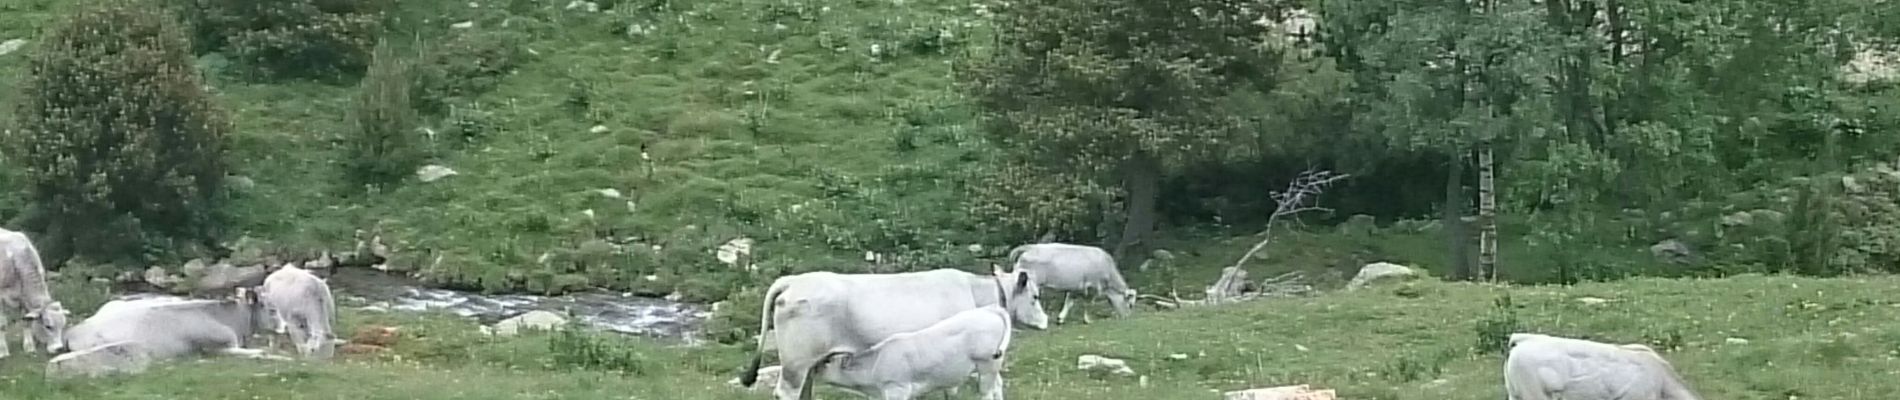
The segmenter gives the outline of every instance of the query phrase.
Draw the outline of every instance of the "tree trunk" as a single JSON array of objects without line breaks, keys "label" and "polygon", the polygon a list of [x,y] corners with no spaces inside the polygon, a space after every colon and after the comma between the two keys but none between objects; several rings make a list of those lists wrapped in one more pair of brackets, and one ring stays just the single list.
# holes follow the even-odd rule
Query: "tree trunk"
[{"label": "tree trunk", "polygon": [[1497,238],[1494,163],[1491,143],[1480,143],[1478,150],[1479,184],[1479,244],[1478,267],[1483,280],[1495,281],[1498,275],[1496,267],[1497,259]]},{"label": "tree trunk", "polygon": [[1147,247],[1147,241],[1155,226],[1160,173],[1159,163],[1148,154],[1137,153],[1124,164],[1122,169],[1124,190],[1127,195],[1124,228],[1119,238],[1114,254],[1120,265],[1139,265],[1147,258],[1144,251]]},{"label": "tree trunk", "polygon": [[1462,182],[1466,161],[1464,152],[1455,152],[1451,158],[1445,191],[1445,200],[1441,212],[1442,224],[1449,248],[1451,265],[1454,267],[1453,278],[1463,280],[1475,280],[1470,255],[1470,237],[1463,220],[1468,202]]}]

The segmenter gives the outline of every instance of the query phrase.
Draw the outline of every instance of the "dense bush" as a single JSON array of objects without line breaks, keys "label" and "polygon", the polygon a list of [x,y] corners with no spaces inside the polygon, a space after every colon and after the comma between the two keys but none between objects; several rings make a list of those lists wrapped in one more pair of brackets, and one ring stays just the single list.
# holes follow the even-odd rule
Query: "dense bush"
[{"label": "dense bush", "polygon": [[467,102],[473,97],[494,89],[502,79],[519,67],[527,56],[520,43],[526,39],[521,34],[507,31],[492,31],[474,32],[458,31],[446,40],[429,45],[420,62],[416,103],[420,109],[433,114],[447,113],[450,105]]},{"label": "dense bush", "polygon": [[216,106],[194,70],[189,44],[180,25],[163,13],[150,13],[151,3],[134,0],[107,0],[84,6],[65,17],[49,34],[32,60],[16,112],[17,126],[4,137],[9,161],[22,170],[32,209],[27,227],[44,231],[43,250],[56,261],[76,252],[106,261],[150,255],[156,249],[174,250],[163,242],[175,239],[202,241],[212,240],[226,165],[224,159],[226,133],[231,129],[225,112]]},{"label": "dense bush", "polygon": [[182,12],[195,23],[199,45],[205,51],[226,51],[259,77],[288,77],[321,78],[362,73],[371,61],[373,48],[384,26],[384,13],[394,2],[387,0],[184,0],[190,2]]},{"label": "dense bush", "polygon": [[349,176],[355,184],[377,186],[395,182],[409,175],[423,162],[428,153],[423,148],[425,138],[417,131],[418,117],[410,98],[413,86],[411,77],[412,65],[389,44],[377,46],[375,60],[356,97],[352,119],[355,126],[349,131],[347,143],[349,154],[343,162]]}]

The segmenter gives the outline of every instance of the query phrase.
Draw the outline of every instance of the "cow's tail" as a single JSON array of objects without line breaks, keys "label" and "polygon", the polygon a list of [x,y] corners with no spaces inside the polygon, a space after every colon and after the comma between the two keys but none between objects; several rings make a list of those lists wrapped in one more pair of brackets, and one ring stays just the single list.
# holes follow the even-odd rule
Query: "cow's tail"
[{"label": "cow's tail", "polygon": [[774,328],[773,323],[776,299],[788,286],[784,278],[780,278],[771,285],[763,297],[763,301],[759,334],[754,356],[750,361],[748,366],[742,371],[739,378],[743,387],[751,387],[758,379],[758,372],[762,367],[766,341],[770,332]]}]

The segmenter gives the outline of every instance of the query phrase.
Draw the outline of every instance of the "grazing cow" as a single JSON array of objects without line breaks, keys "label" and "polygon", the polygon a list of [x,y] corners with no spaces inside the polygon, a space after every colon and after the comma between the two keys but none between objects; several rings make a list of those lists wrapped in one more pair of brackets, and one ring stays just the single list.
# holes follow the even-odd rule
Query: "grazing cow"
[{"label": "grazing cow", "polygon": [[776,344],[782,374],[776,386],[775,398],[799,400],[806,374],[825,356],[834,352],[863,350],[895,334],[920,330],[964,311],[992,305],[1004,307],[1014,320],[1033,329],[1046,329],[1048,320],[1039,301],[1039,290],[1030,275],[996,270],[988,277],[954,269],[939,269],[929,271],[888,274],[840,274],[828,272],[814,272],[777,278],[764,295],[758,352],[740,377],[740,384],[749,388],[755,383],[769,338]]},{"label": "grazing cow", "polygon": [[268,276],[257,290],[257,296],[276,321],[275,334],[287,335],[299,354],[310,358],[327,359],[334,354],[334,332],[333,328],[335,309],[331,291],[325,282],[310,272],[292,265],[286,264]]},{"label": "grazing cow", "polygon": [[94,350],[102,346],[129,347],[133,350],[114,350],[110,353],[136,353],[141,360],[164,360],[193,355],[215,355],[278,359],[259,350],[245,348],[252,334],[273,326],[268,313],[252,291],[239,287],[235,298],[182,300],[163,298],[113,301],[101,307],[98,312],[68,330],[67,341],[76,352],[63,355],[72,357],[53,359],[54,363],[70,362],[84,354],[100,353]]},{"label": "grazing cow", "polygon": [[[821,376],[827,381],[870,399],[887,400],[911,400],[936,390],[952,390],[976,373],[979,381],[981,398],[985,400],[1004,400],[1004,383],[1001,375],[1005,355],[1011,340],[1011,318],[1007,311],[996,304],[980,308],[966,310],[921,330],[895,334],[862,351],[835,351],[822,358],[807,372],[801,396],[807,396],[814,386],[810,382],[814,376]],[[834,361],[836,366],[825,368]]]},{"label": "grazing cow", "polygon": [[10,355],[9,345],[4,336],[4,331],[13,314],[17,312],[21,320],[28,325],[22,340],[24,351],[32,353],[37,351],[36,344],[42,344],[48,353],[57,354],[66,350],[64,335],[67,323],[68,313],[61,304],[53,299],[47,285],[42,261],[35,247],[25,234],[0,228],[0,359]]},{"label": "grazing cow", "polygon": [[[1038,283],[1047,288],[1064,292],[1063,306],[1056,319],[1057,323],[1064,323],[1073,306],[1072,295],[1080,291],[1087,298],[1089,290],[1094,290],[1106,297],[1115,309],[1118,316],[1126,317],[1137,293],[1127,287],[1112,256],[1106,251],[1098,247],[1058,243],[1040,243],[1018,246],[1009,253],[1013,271],[1028,271]],[[1082,314],[1085,324],[1091,318],[1085,309]]]},{"label": "grazing cow", "polygon": [[1591,341],[1534,334],[1519,334],[1510,335],[1511,348],[1504,371],[1506,389],[1509,400],[1699,400],[1669,363],[1648,347],[1638,344],[1614,345]]}]

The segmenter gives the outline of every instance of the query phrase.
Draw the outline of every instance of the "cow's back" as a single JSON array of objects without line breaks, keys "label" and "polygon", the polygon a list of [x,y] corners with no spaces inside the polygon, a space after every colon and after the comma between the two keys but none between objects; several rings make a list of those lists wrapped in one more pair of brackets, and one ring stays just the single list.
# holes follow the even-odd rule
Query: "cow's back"
[{"label": "cow's back", "polygon": [[1069,290],[1077,290],[1087,287],[1109,285],[1121,286],[1125,284],[1113,259],[1106,251],[1098,247],[1057,243],[1025,245],[1032,246],[1018,258],[1014,268],[1031,272],[1039,283],[1048,287]]},{"label": "cow's back", "polygon": [[[1645,400],[1658,400],[1673,378],[1673,372],[1659,369],[1651,359],[1660,360],[1652,353],[1648,354],[1605,343],[1560,337],[1540,336],[1515,341],[1506,362],[1507,387],[1521,400],[1539,399],[1548,394],[1561,394],[1562,398],[1588,400],[1596,399]],[[1535,393],[1521,393],[1517,390],[1522,390]]]},{"label": "cow's back", "polygon": [[204,350],[202,346],[221,346],[241,344],[241,333],[231,326],[232,322],[219,317],[217,309],[219,301],[196,300],[146,299],[102,306],[100,312],[67,330],[69,348],[86,349],[119,342],[136,342],[151,355],[158,357],[172,357]]},{"label": "cow's back", "polygon": [[304,270],[287,266],[269,275],[265,280],[260,291],[264,301],[280,309],[280,313],[291,315],[308,316],[313,324],[320,324],[327,334],[334,317],[334,301],[330,290],[326,283],[314,275]]},{"label": "cow's back", "polygon": [[896,274],[824,274],[797,281],[779,296],[792,314],[791,319],[817,319],[829,326],[836,345],[857,349],[863,349],[893,334],[923,329],[963,311],[979,307],[974,291],[982,279],[973,274],[948,269]]},{"label": "cow's back", "polygon": [[0,305],[25,306],[32,300],[42,301],[47,299],[34,299],[31,297],[44,297],[49,295],[44,279],[44,272],[36,249],[25,234],[5,229],[0,229]]}]

